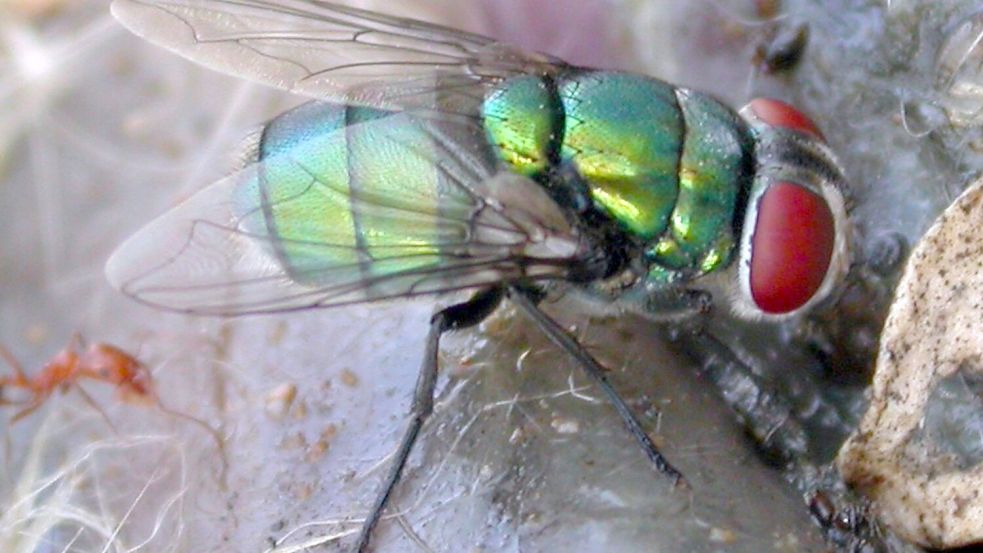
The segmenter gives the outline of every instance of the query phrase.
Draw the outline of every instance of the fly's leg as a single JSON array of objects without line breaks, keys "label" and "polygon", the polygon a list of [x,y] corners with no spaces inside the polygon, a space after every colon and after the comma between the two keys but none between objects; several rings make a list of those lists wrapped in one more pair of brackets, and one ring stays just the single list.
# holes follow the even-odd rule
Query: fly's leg
[{"label": "fly's leg", "polygon": [[711,311],[714,300],[709,292],[673,286],[665,286],[643,281],[627,288],[606,289],[593,287],[587,289],[587,296],[606,305],[616,305],[627,311],[634,313],[656,323],[682,323],[695,320]]},{"label": "fly's leg", "polygon": [[573,357],[584,371],[605,394],[618,413],[627,429],[659,472],[673,479],[676,484],[685,484],[685,479],[681,472],[674,468],[658,450],[635,415],[618,392],[612,386],[605,375],[605,370],[584,347],[556,322],[537,306],[538,298],[533,292],[513,286],[509,288],[509,299],[529,315],[538,328],[543,331],[553,343]]},{"label": "fly's leg", "polygon": [[479,292],[466,302],[451,306],[438,312],[432,317],[423,360],[413,396],[409,423],[379,493],[376,498],[369,515],[363,523],[355,549],[355,553],[362,553],[366,551],[374,528],[377,524],[405,467],[406,463],[423,425],[433,410],[433,398],[438,372],[438,357],[440,336],[445,332],[469,327],[477,324],[487,317],[499,304],[503,296],[503,291],[500,287]]},{"label": "fly's leg", "polygon": [[728,346],[705,330],[676,332],[671,337],[698,363],[701,375],[716,387],[727,405],[743,420],[746,427],[764,449],[784,462],[796,463],[805,460],[810,451],[806,430],[795,416],[793,408],[786,399],[734,354]]},{"label": "fly's leg", "polygon": [[[730,408],[737,413],[766,453],[784,464],[787,479],[801,492],[811,514],[821,528],[828,542],[837,546],[837,550],[862,552],[899,551],[914,551],[907,548],[897,549],[897,538],[890,535],[870,513],[868,502],[849,489],[836,470],[827,466],[816,466],[810,457],[815,457],[805,430],[788,401],[734,354],[727,345],[705,331],[677,333],[671,337],[699,364],[701,375],[715,385]],[[839,416],[829,405],[817,407],[828,411],[819,418]]]},{"label": "fly's leg", "polygon": [[[633,304],[640,306],[639,314],[652,321],[668,323],[693,320],[710,312],[712,305],[712,296],[708,292],[683,288],[679,289],[660,290],[656,292],[647,292],[642,300]],[[632,299],[629,295],[628,302],[632,304]]]}]

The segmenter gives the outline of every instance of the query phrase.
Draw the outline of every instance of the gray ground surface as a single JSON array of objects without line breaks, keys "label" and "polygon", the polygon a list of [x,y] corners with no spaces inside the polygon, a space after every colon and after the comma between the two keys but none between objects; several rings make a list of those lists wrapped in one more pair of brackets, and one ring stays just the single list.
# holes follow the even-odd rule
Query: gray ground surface
[{"label": "gray ground surface", "polygon": [[[37,367],[63,346],[73,331],[132,350],[152,369],[164,406],[204,421],[226,437],[222,450],[200,424],[153,407],[120,403],[103,385],[85,385],[111,419],[114,429],[75,392],[57,397],[37,414],[7,428],[0,482],[0,548],[4,551],[300,551],[317,543],[340,548],[357,528],[403,427],[432,300],[226,321],[161,314],[118,295],[103,281],[102,266],[114,246],[149,219],[234,166],[236,145],[249,130],[298,100],[201,69],[132,37],[112,21],[105,2],[69,2],[50,18],[21,19],[0,11],[0,267],[0,339],[30,367]],[[650,468],[599,395],[520,315],[506,309],[477,329],[448,340],[437,408],[378,538],[380,551],[748,551],[826,551],[800,496],[763,462],[716,394],[682,355],[665,348],[657,330],[640,320],[591,320],[567,300],[547,308],[578,330],[671,458],[690,477],[692,491],[674,490]],[[642,69],[675,82],[710,90],[736,105],[762,91],[799,102],[819,120],[855,182],[862,245],[871,250],[891,231],[914,241],[973,168],[974,159],[948,147],[971,140],[966,127],[936,124],[940,100],[933,55],[946,31],[967,16],[971,1],[933,8],[912,2],[789,3],[787,17],[811,23],[810,55],[793,77],[754,76],[748,60],[765,27],[746,2],[649,2],[626,0],[589,11],[539,15],[597,20],[604,13],[612,31],[595,42],[533,43],[576,59],[610,51],[614,66]],[[786,385],[806,422],[814,405],[832,405],[840,415],[811,425],[828,442],[817,460],[826,462],[862,408],[858,386],[828,387],[817,370],[805,391]],[[812,370],[814,361],[783,341],[785,330],[759,334],[718,323],[722,337],[742,342],[741,352],[766,376],[802,382],[783,362],[766,362],[790,351],[796,367]],[[491,32],[516,32],[503,2],[470,9],[462,4],[401,2],[399,10]],[[935,135],[917,135],[899,115],[917,112]],[[296,398],[285,403],[284,390],[296,388]]]}]

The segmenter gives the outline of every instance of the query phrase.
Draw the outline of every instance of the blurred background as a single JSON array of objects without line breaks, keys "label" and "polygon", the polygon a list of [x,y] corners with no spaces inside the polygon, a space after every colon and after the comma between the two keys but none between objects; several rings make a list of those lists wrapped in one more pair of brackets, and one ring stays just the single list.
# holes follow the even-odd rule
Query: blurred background
[{"label": "blurred background", "polygon": [[[869,528],[833,532],[808,504],[818,488],[863,512],[864,500],[850,494],[826,467],[863,412],[879,333],[905,253],[980,170],[983,18],[975,1],[885,0],[557,0],[546,3],[529,0],[351,1],[347,4],[453,25],[591,66],[638,71],[713,94],[736,108],[754,96],[771,95],[795,104],[819,123],[851,179],[858,267],[842,300],[809,320],[778,327],[738,325],[721,315],[710,324],[716,341],[686,340],[638,319],[598,320],[579,315],[575,304],[564,300],[548,307],[599,357],[670,459],[685,472],[694,489],[680,492],[653,472],[598,392],[520,316],[506,307],[479,327],[446,340],[437,407],[375,541],[377,551],[683,551],[916,551],[870,517]],[[110,289],[101,270],[112,249],[137,229],[193,192],[235,169],[242,139],[272,116],[303,100],[241,80],[212,73],[133,37],[113,20],[105,0],[0,0],[0,342],[33,374],[65,347],[73,333],[122,347],[151,371],[159,403],[124,401],[109,384],[81,383],[99,410],[75,390],[55,394],[36,412],[14,423],[14,406],[0,411],[0,550],[7,552],[339,551],[352,542],[403,427],[434,299],[226,321],[165,314],[140,306]],[[758,403],[736,417],[731,393],[740,385],[780,400],[780,410]],[[744,380],[728,378],[727,354],[754,369]],[[774,437],[759,427],[782,415],[795,419]],[[800,436],[809,444],[781,461]]]}]

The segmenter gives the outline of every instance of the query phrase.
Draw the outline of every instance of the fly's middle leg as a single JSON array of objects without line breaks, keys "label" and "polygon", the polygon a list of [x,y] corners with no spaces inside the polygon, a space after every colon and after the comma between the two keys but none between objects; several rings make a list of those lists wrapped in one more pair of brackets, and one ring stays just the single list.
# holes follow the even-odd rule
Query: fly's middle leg
[{"label": "fly's middle leg", "polygon": [[623,422],[629,432],[658,471],[674,480],[676,484],[687,486],[684,475],[670,463],[659,451],[642,426],[640,421],[622,397],[608,381],[604,369],[584,347],[555,321],[540,309],[537,304],[540,297],[529,290],[513,286],[508,291],[510,300],[528,315],[540,330],[556,345],[575,359],[590,379],[603,391]]},{"label": "fly's middle leg", "polygon": [[414,392],[409,421],[386,477],[369,514],[362,526],[355,549],[355,553],[362,553],[367,551],[371,535],[390,499],[393,491],[400,479],[406,463],[423,425],[433,410],[433,398],[437,379],[439,346],[440,338],[445,332],[469,327],[478,324],[494,311],[501,301],[504,294],[502,288],[491,288],[477,293],[466,302],[450,306],[438,312],[432,317],[421,368]]}]

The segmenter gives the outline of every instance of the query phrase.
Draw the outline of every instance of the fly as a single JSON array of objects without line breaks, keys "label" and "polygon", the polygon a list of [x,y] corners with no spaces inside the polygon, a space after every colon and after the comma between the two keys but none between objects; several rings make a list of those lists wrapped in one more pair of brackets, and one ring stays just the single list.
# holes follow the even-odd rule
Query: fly
[{"label": "fly", "polygon": [[716,297],[743,319],[780,319],[798,315],[830,295],[849,264],[843,173],[817,127],[804,114],[777,100],[755,99],[738,113],[705,94],[636,74],[576,67],[546,55],[524,51],[475,34],[314,0],[115,0],[112,13],[136,34],[211,68],[275,86],[314,100],[274,118],[262,129],[247,166],[198,193],[130,238],[107,262],[107,276],[118,289],[144,303],[184,312],[223,316],[286,311],[472,290],[472,299],[437,312],[432,319],[408,427],[354,550],[364,551],[432,406],[441,334],[477,324],[508,297],[581,366],[606,395],[655,468],[678,483],[684,476],[659,452],[592,356],[537,305],[542,297],[557,288],[573,289],[609,305],[663,321],[704,313]]}]

